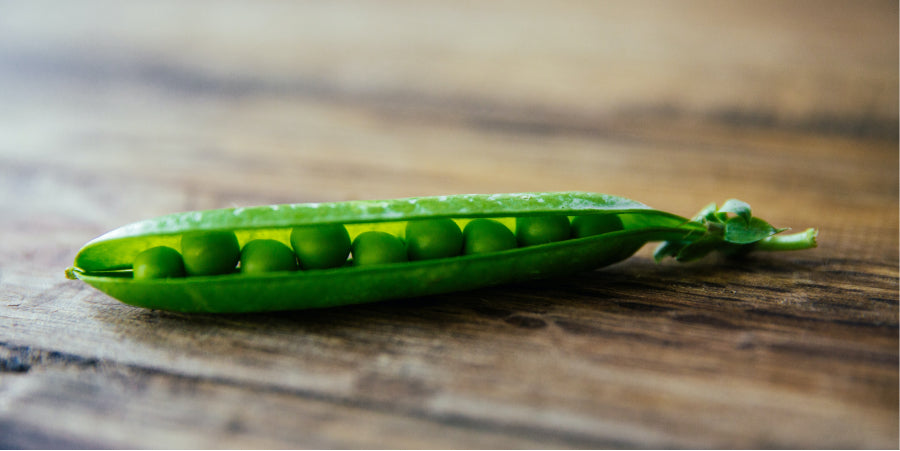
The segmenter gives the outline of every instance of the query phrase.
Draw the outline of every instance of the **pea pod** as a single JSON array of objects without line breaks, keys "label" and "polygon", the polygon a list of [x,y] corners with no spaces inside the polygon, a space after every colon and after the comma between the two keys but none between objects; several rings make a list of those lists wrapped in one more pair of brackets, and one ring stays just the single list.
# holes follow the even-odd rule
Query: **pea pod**
[{"label": "pea pod", "polygon": [[[250,312],[318,308],[444,293],[595,269],[626,259],[648,242],[662,241],[657,258],[668,256],[697,258],[714,249],[734,254],[756,249],[767,250],[803,249],[816,246],[813,228],[802,234],[775,236],[780,230],[749,216],[749,210],[729,219],[729,210],[704,209],[703,215],[692,220],[651,208],[633,200],[604,194],[565,192],[440,196],[374,201],[357,201],[279,205],[179,213],[134,223],[111,231],[85,244],[65,274],[83,281],[125,303],[140,307],[188,312]],[[277,240],[290,247],[293,228],[338,225],[345,227],[351,239],[367,231],[386,232],[402,238],[409,221],[449,218],[462,226],[477,218],[493,219],[514,230],[517,217],[556,216],[616,215],[622,225],[622,230],[493,252],[381,264],[354,265],[352,257],[345,265],[323,269],[242,274],[238,272],[177,278],[136,279],[131,275],[134,258],[144,250],[160,246],[179,248],[182,236],[205,232],[234,232],[240,246],[257,239]],[[732,225],[734,240],[721,225],[746,219],[746,224]],[[747,236],[759,237],[747,243]]]}]

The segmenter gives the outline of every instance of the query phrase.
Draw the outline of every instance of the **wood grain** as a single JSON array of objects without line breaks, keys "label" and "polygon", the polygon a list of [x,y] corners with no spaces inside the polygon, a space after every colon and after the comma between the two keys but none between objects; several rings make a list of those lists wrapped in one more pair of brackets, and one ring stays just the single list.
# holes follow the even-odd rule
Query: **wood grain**
[{"label": "wood grain", "polygon": [[[0,22],[0,417],[0,448],[898,448],[898,439],[898,86],[897,5],[893,2],[566,2],[452,4],[438,2],[204,3],[33,2],[6,4]],[[134,309],[62,276],[78,248],[92,237],[125,223],[175,211],[275,203],[379,198],[456,193],[581,190],[619,194],[686,216],[710,202],[739,197],[776,226],[820,228],[820,247],[808,252],[754,255],[739,261],[711,257],[692,264],[653,263],[650,248],[613,267],[563,278],[432,297],[326,310],[252,315],[188,315]]]}]

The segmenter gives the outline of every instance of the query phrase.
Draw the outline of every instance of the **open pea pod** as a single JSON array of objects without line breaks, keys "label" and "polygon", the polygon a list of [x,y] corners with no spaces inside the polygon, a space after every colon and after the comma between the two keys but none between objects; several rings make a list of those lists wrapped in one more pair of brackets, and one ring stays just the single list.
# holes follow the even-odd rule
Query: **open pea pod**
[{"label": "open pea pod", "polygon": [[[550,277],[602,267],[628,258],[649,241],[663,241],[658,255],[680,258],[681,251],[695,259],[698,249],[740,253],[755,248],[766,250],[802,249],[815,246],[815,232],[811,229],[802,236],[775,237],[780,230],[755,234],[762,238],[748,244],[744,232],[739,243],[730,241],[717,222],[707,219],[727,220],[727,212],[691,220],[651,208],[633,200],[603,194],[566,192],[439,196],[389,200],[277,205],[180,213],[133,223],[109,232],[87,243],[77,254],[73,266],[66,271],[68,278],[77,278],[127,304],[148,308],[188,312],[250,312],[318,308],[459,291],[530,279]],[[352,239],[367,231],[383,231],[402,238],[408,221],[448,218],[462,226],[478,218],[494,219],[515,231],[516,217],[616,215],[622,223],[622,230],[493,252],[416,261],[356,266],[351,258],[342,267],[246,275],[237,270],[227,274],[139,280],[131,276],[136,255],[157,245],[180,249],[181,237],[191,232],[233,231],[240,246],[257,239],[277,240],[289,247],[292,228],[304,226],[343,225]]]}]

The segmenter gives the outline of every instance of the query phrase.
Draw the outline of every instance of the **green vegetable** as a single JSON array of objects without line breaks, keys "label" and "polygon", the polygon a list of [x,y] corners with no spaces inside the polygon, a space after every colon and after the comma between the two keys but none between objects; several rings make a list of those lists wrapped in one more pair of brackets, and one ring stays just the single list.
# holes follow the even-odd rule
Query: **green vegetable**
[{"label": "green vegetable", "polygon": [[461,252],[463,240],[463,235],[459,227],[451,218],[440,218],[431,220],[418,220],[408,222],[405,231],[408,255],[410,260],[423,260],[458,256]]},{"label": "green vegetable", "polygon": [[[788,229],[777,229],[763,220],[752,216],[752,211],[749,205],[740,200],[730,199],[719,209],[715,203],[706,206],[691,220],[691,224],[701,224],[705,229],[700,233],[694,233],[680,240],[671,240],[659,246],[653,256],[658,262],[666,257],[673,257],[682,262],[696,260],[715,250],[731,255],[743,254],[753,250],[791,250],[804,249],[817,246],[815,240],[817,233],[813,228],[799,234],[777,237],[773,236]],[[798,239],[802,244],[797,246]]]},{"label": "green vegetable", "polygon": [[517,241],[520,246],[529,246],[542,244],[569,239],[571,235],[571,230],[568,216],[534,216],[520,217],[516,219],[516,237]]},{"label": "green vegetable", "polygon": [[404,243],[398,238],[386,232],[378,231],[368,231],[357,236],[352,243],[351,252],[353,256],[353,263],[358,266],[367,265],[397,263],[407,261],[407,252]]},{"label": "green vegetable", "polygon": [[[816,247],[816,229],[790,235],[752,216],[749,206],[739,201],[727,201],[721,209],[712,204],[691,220],[651,208],[632,200],[600,194],[569,192],[446,196],[405,199],[266,206],[181,213],[143,221],[120,227],[89,242],[79,251],[66,275],[83,281],[125,303],[147,308],[192,312],[252,312],[325,307],[457,291],[596,269],[628,258],[648,242],[662,242],[655,255],[658,260],[670,256],[682,261],[699,258],[714,250],[735,256],[754,250],[796,250]],[[304,271],[248,272],[247,255],[241,265],[244,274],[235,272],[240,247],[256,240],[274,240],[292,245]],[[519,247],[511,228],[522,218],[572,217],[572,238],[540,245]],[[423,237],[442,234],[431,228],[447,220],[464,226],[464,254],[447,255],[423,244]],[[162,246],[183,250],[187,277],[147,278],[148,274],[178,274],[177,264],[155,263],[148,250]],[[429,255],[436,258],[407,261],[407,250],[400,236],[420,246],[416,258]],[[604,222],[617,217],[615,227],[587,228],[589,221]],[[346,264],[353,236],[353,265]],[[430,224],[423,233],[413,224]]]},{"label": "green vegetable", "polygon": [[240,260],[241,272],[245,274],[257,274],[278,271],[293,271],[298,269],[298,265],[293,251],[287,246],[279,241],[271,239],[256,239],[245,244],[241,252]]},{"label": "green vegetable", "polygon": [[505,226],[499,222],[489,219],[475,219],[466,225],[463,232],[463,253],[467,255],[476,254],[492,253],[516,248],[516,239],[512,232]]},{"label": "green vegetable", "polygon": [[573,219],[571,224],[572,228],[572,233],[575,238],[581,238],[611,232],[624,229],[621,219],[616,214],[601,214],[599,215],[592,215],[578,216]]},{"label": "green vegetable", "polygon": [[211,231],[207,232],[187,233],[182,237],[181,245],[185,268],[188,275],[215,275],[233,272],[240,258],[240,248],[234,232],[228,231]]},{"label": "green vegetable", "polygon": [[350,250],[351,243],[349,235],[345,227],[341,224],[322,224],[296,227],[291,231],[290,242],[299,260],[301,267],[305,269],[321,269],[339,267],[346,263]]},{"label": "green vegetable", "polygon": [[182,257],[176,250],[165,246],[153,247],[141,252],[135,257],[133,269],[133,278],[138,280],[181,277],[185,277],[185,269]]}]

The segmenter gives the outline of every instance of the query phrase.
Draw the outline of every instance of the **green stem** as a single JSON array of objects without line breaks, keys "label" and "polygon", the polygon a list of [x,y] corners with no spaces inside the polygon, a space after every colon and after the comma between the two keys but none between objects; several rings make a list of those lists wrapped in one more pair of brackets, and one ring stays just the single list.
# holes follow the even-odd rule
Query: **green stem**
[{"label": "green stem", "polygon": [[760,241],[754,245],[754,250],[767,251],[782,251],[801,250],[813,248],[817,246],[816,238],[818,233],[817,229],[811,228],[802,232],[793,234],[783,235],[777,235],[771,236]]}]

